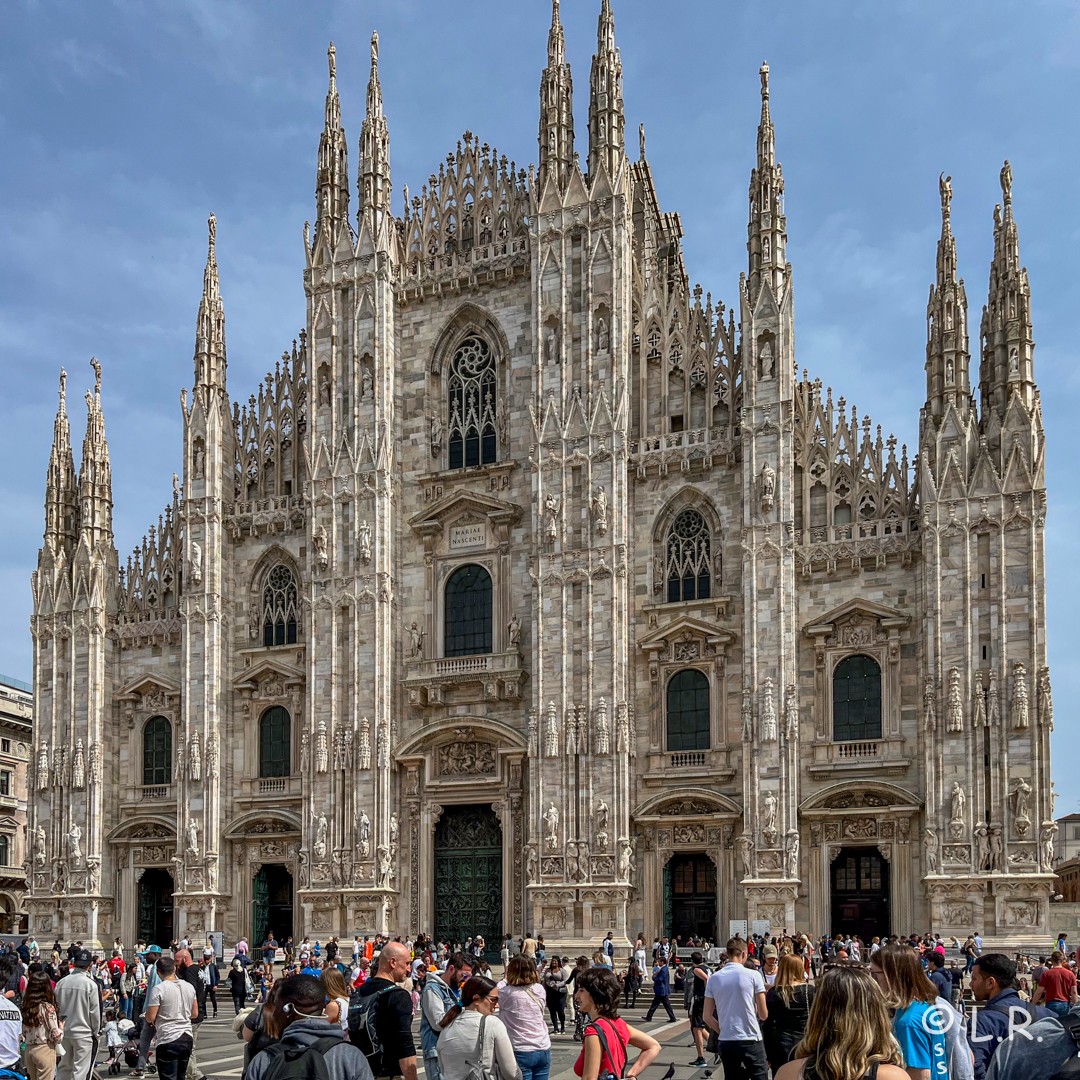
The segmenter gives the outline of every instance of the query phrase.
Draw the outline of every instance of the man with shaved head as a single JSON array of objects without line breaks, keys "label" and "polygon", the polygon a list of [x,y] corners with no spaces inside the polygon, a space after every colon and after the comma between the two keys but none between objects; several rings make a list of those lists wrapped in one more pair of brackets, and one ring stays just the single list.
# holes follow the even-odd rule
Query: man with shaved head
[{"label": "man with shaved head", "polygon": [[[390,941],[384,945],[379,956],[376,973],[353,993],[351,1007],[375,995],[379,999],[369,1006],[374,1009],[374,1020],[379,1052],[367,1055],[374,1077],[402,1077],[406,1080],[417,1080],[416,1052],[412,1034],[412,997],[401,985],[409,975],[411,960],[409,950],[399,942]],[[352,1041],[363,1047],[359,1031],[352,1029],[356,1008],[350,1007],[350,1030]]]}]

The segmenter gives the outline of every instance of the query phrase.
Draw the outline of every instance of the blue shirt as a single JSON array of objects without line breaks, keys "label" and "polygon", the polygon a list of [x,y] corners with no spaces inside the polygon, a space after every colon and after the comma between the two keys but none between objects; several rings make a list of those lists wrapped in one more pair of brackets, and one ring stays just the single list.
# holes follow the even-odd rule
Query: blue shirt
[{"label": "blue shirt", "polygon": [[897,1011],[893,1021],[893,1030],[901,1050],[905,1067],[911,1069],[928,1069],[932,1080],[948,1080],[948,1069],[945,1038],[936,1008],[923,1002],[913,1002],[905,1008]]}]

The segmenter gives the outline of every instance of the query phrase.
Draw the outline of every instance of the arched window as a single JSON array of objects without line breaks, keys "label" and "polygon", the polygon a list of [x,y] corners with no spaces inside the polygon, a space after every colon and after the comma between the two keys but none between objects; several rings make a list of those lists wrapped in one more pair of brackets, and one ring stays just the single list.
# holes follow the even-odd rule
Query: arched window
[{"label": "arched window", "polygon": [[7,867],[11,865],[10,861],[11,847],[11,839],[8,835],[0,834],[0,866]]},{"label": "arched window", "polygon": [[297,643],[298,599],[296,583],[291,570],[283,564],[279,564],[270,569],[263,592],[262,620],[263,624],[263,646],[269,646],[293,644]]},{"label": "arched window", "polygon": [[164,716],[154,716],[147,721],[143,730],[143,786],[161,786],[172,782],[172,734],[170,722]]},{"label": "arched window", "polygon": [[449,453],[449,468],[455,469],[493,463],[497,460],[496,420],[497,412],[497,389],[495,360],[487,343],[477,335],[469,335],[457,348],[449,366],[447,383],[448,405],[447,429]]},{"label": "arched window", "polygon": [[444,656],[449,657],[492,653],[492,580],[486,570],[478,565],[467,565],[456,570],[447,581],[445,592]]},{"label": "arched window", "polygon": [[881,673],[878,663],[870,657],[861,654],[845,658],[835,668],[833,676],[833,736],[835,741],[853,741],[874,740],[882,738]]},{"label": "arched window", "polygon": [[710,695],[708,679],[703,673],[695,669],[688,669],[675,673],[667,684],[667,716],[666,720],[667,746],[668,751],[687,751],[708,749],[710,744]]},{"label": "arched window", "polygon": [[702,515],[696,510],[687,507],[676,516],[669,530],[666,543],[665,573],[667,582],[667,602],[705,599],[710,596],[711,575],[711,538],[708,526]]},{"label": "arched window", "polygon": [[260,716],[259,727],[259,776],[264,778],[269,777],[282,777],[290,774],[290,752],[291,718],[287,710],[279,705],[268,709]]}]

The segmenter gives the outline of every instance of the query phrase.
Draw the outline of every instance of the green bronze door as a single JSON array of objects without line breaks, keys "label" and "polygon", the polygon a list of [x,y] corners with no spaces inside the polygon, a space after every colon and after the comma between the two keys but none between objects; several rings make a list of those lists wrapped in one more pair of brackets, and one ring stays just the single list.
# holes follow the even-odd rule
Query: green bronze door
[{"label": "green bronze door", "polygon": [[483,935],[489,956],[497,957],[503,933],[502,918],[502,831],[491,805],[447,807],[437,826],[435,834],[435,897],[434,926],[436,939],[455,945],[463,945],[470,936]]},{"label": "green bronze door", "polygon": [[269,887],[267,869],[264,865],[254,877],[253,885],[251,946],[253,950],[261,944],[265,937],[268,928],[267,923],[269,912]]}]

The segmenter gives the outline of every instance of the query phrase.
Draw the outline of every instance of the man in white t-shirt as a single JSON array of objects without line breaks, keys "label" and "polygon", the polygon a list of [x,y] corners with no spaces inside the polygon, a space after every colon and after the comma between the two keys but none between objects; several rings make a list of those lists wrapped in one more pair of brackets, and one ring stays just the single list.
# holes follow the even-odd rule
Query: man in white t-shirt
[{"label": "man in white t-shirt", "polygon": [[156,1040],[156,1062],[160,1080],[183,1080],[194,1046],[192,1022],[198,1017],[198,1007],[195,988],[191,983],[177,978],[174,958],[162,957],[156,965],[160,980],[148,994],[145,1019],[154,1029]]},{"label": "man in white t-shirt", "polygon": [[718,1034],[719,1047],[725,1080],[768,1080],[769,1071],[763,1043],[760,1024],[768,1015],[765,999],[766,988],[761,973],[744,966],[747,958],[747,944],[742,938],[734,937],[727,942],[728,963],[709,978],[706,987],[703,1019],[707,1027]]}]

